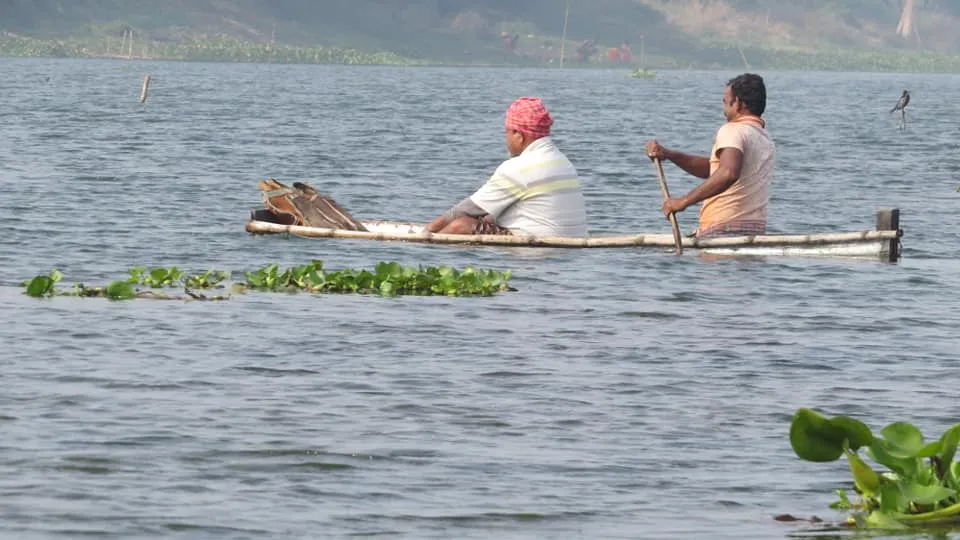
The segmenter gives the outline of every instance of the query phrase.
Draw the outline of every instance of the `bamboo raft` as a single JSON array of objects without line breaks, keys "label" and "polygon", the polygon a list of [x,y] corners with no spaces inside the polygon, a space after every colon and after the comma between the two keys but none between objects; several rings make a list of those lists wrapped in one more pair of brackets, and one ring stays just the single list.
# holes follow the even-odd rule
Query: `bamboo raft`
[{"label": "bamboo raft", "polygon": [[[322,238],[412,242],[419,243],[554,248],[674,248],[675,242],[672,234],[645,233],[629,235],[582,237],[553,237],[441,234],[424,232],[422,224],[374,220],[361,222],[366,231],[287,225],[250,219],[244,229],[251,234],[289,234],[310,238]],[[755,235],[702,239],[691,237],[682,237],[682,247],[710,254],[744,256],[790,256],[868,258],[891,262],[899,261],[902,232],[899,226],[899,208],[878,210],[876,229],[856,232],[779,235]]]}]

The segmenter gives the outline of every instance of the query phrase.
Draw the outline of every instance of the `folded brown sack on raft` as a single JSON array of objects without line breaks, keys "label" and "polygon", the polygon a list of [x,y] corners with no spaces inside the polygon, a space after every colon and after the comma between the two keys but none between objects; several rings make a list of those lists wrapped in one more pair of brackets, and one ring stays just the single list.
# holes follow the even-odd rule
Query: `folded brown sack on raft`
[{"label": "folded brown sack on raft", "polygon": [[305,183],[294,182],[292,187],[287,186],[272,178],[258,183],[262,191],[262,198],[266,209],[252,211],[251,219],[287,225],[294,225],[360,231],[366,231],[365,227],[330,197],[321,193]]}]

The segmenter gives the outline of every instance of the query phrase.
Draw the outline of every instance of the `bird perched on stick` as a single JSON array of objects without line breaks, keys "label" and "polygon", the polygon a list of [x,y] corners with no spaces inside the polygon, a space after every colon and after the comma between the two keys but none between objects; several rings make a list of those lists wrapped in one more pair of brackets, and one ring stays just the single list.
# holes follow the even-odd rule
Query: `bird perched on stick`
[{"label": "bird perched on stick", "polygon": [[891,114],[896,111],[900,111],[900,122],[899,129],[904,130],[906,129],[905,107],[909,104],[910,100],[910,94],[908,90],[904,90],[901,96],[895,105],[890,111]]},{"label": "bird perched on stick", "polygon": [[890,111],[891,113],[898,110],[902,110],[909,104],[910,100],[910,95],[908,90],[904,90],[901,96],[894,107]]}]

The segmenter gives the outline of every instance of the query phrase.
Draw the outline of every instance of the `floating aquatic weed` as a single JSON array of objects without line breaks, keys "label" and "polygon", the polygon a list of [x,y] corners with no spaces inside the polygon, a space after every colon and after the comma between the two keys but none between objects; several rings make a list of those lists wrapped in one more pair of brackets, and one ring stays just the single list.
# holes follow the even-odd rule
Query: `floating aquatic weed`
[{"label": "floating aquatic weed", "polygon": [[156,268],[149,270],[144,267],[134,267],[129,269],[130,277],[126,282],[136,285],[143,285],[152,288],[174,287],[180,284],[184,276],[183,272],[176,267],[164,268]]},{"label": "floating aquatic weed", "polygon": [[[243,294],[250,290],[281,292],[341,293],[371,294],[391,297],[402,295],[487,296],[503,291],[516,291],[509,284],[511,271],[484,270],[467,267],[462,270],[447,266],[431,267],[405,267],[396,262],[380,262],[371,270],[345,269],[330,271],[324,269],[322,261],[314,260],[307,264],[282,269],[276,264],[271,264],[253,271],[242,272],[246,281],[230,283],[231,294]],[[34,297],[66,296],[85,297],[104,297],[114,299],[146,298],[161,299],[224,300],[230,296],[207,296],[196,291],[202,289],[225,288],[224,282],[233,275],[233,271],[209,270],[201,274],[186,275],[177,267],[149,269],[138,265],[129,269],[129,276],[126,280],[113,282],[105,287],[92,287],[77,282],[70,291],[57,290],[55,286],[62,278],[62,274],[55,270],[48,275],[38,276],[22,285],[27,288],[27,294]],[[153,291],[139,291],[138,286],[154,289],[176,287],[183,288],[186,296],[173,296]]]},{"label": "floating aquatic weed", "polygon": [[291,267],[281,271],[278,265],[272,264],[251,272],[244,272],[247,286],[254,289],[278,291],[295,291],[374,294],[386,296],[409,295],[488,296],[500,291],[514,290],[509,287],[510,271],[478,270],[468,266],[462,271],[447,266],[433,267],[404,267],[395,262],[379,262],[372,271],[348,269],[325,271],[322,262],[315,260],[306,265]]},{"label": "floating aquatic weed", "polygon": [[54,296],[56,290],[54,285],[62,280],[63,275],[59,270],[55,269],[48,274],[37,276],[21,285],[26,286],[26,294],[32,297],[38,298]]},{"label": "floating aquatic weed", "polygon": [[[811,462],[829,462],[846,456],[853,479],[855,496],[852,501],[846,490],[837,489],[838,500],[830,505],[832,509],[851,511],[846,521],[850,525],[863,528],[892,529],[960,524],[960,462],[954,462],[960,439],[960,423],[945,431],[939,439],[926,443],[920,429],[907,422],[894,422],[884,427],[877,436],[862,422],[846,416],[827,417],[813,409],[801,408],[795,412],[790,429],[791,446],[798,457]],[[886,467],[888,471],[878,472],[859,455],[859,448],[864,448],[866,456],[875,463]]]},{"label": "floating aquatic weed", "polygon": [[221,288],[220,283],[228,279],[232,276],[232,272],[228,271],[223,271],[210,270],[198,275],[187,276],[183,281],[185,286],[192,289],[200,289]]}]

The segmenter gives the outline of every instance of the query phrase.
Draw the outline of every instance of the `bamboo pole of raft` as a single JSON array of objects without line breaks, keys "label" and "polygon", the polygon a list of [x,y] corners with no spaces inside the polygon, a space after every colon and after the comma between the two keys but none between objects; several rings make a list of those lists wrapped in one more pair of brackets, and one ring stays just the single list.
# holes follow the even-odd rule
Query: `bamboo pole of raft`
[{"label": "bamboo pole of raft", "polygon": [[[665,234],[645,234],[599,237],[546,237],[499,235],[465,235],[434,233],[394,233],[359,231],[277,224],[263,221],[249,220],[244,228],[247,232],[255,234],[288,234],[311,238],[330,238],[412,242],[438,244],[474,244],[508,246],[577,248],[650,247],[675,247],[675,237]],[[795,246],[813,246],[843,243],[866,243],[896,240],[903,234],[898,230],[873,230],[860,232],[789,235],[762,235],[697,239],[693,237],[680,238],[686,247],[702,249],[711,248]]]},{"label": "bamboo pole of raft", "polygon": [[[653,160],[657,174],[664,202],[666,202],[670,197],[663,170],[660,158],[656,157]],[[669,219],[672,227],[677,256],[682,254],[682,241],[678,223],[675,212],[671,212],[669,215]]]}]

